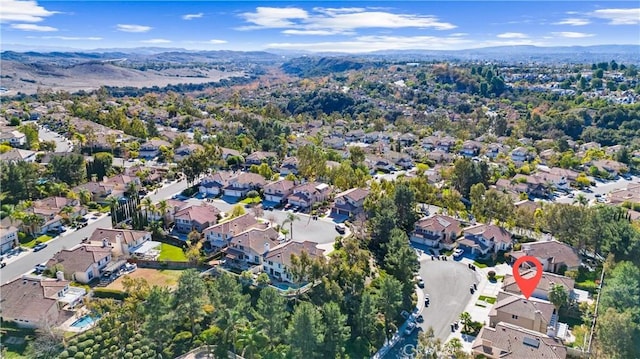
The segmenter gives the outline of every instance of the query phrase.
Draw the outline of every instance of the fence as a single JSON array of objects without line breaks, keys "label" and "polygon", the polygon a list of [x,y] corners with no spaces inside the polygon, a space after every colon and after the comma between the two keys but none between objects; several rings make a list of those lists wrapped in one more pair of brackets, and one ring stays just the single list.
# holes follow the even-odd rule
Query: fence
[{"label": "fence", "polygon": [[178,261],[161,261],[145,260],[133,258],[128,261],[135,264],[140,268],[163,269],[184,269],[195,268],[208,269],[211,267],[206,264],[201,264],[197,265],[190,262]]}]

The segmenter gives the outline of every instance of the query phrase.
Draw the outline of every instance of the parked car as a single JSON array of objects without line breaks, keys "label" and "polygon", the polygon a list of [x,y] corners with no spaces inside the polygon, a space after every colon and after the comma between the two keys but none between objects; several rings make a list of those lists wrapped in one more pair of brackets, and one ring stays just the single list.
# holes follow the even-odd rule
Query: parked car
[{"label": "parked car", "polygon": [[460,256],[461,255],[464,253],[464,250],[460,248],[458,248],[454,250],[453,256],[456,257]]},{"label": "parked car", "polygon": [[430,303],[430,298],[428,294],[425,294],[425,307],[428,307]]},{"label": "parked car", "polygon": [[38,243],[33,247],[33,251],[36,252],[37,252],[47,247],[48,245],[45,243]]},{"label": "parked car", "polygon": [[344,234],[346,230],[346,226],[342,223],[337,223],[335,227],[336,231],[340,233],[340,234]]},{"label": "parked car", "polygon": [[416,327],[416,324],[414,322],[410,322],[405,330],[405,335],[409,336],[410,335],[412,334]]},{"label": "parked car", "polygon": [[0,268],[4,268],[7,264],[4,262],[0,262]]},{"label": "parked car", "polygon": [[419,315],[416,320],[419,324],[420,323],[424,322],[424,319],[423,315]]},{"label": "parked car", "polygon": [[423,288],[425,287],[425,283],[423,279],[419,276],[416,276],[416,284],[417,284],[419,288]]},{"label": "parked car", "polygon": [[43,264],[37,264],[35,267],[35,272],[39,274],[40,274],[46,270],[48,268]]}]

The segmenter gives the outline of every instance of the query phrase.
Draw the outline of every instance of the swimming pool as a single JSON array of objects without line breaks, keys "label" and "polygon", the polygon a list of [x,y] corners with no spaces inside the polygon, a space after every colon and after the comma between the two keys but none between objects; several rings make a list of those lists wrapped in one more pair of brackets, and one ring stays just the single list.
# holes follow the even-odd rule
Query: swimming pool
[{"label": "swimming pool", "polygon": [[94,318],[89,315],[85,315],[71,324],[71,327],[80,328],[87,326],[92,324],[100,318]]}]

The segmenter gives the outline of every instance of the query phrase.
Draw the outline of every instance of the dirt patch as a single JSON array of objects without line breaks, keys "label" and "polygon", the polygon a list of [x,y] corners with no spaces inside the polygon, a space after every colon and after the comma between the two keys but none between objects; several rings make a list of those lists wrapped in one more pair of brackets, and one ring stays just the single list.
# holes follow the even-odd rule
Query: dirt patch
[{"label": "dirt patch", "polygon": [[[182,270],[161,270],[145,268],[138,268],[133,272],[126,275],[132,278],[144,278],[149,284],[151,286],[155,285],[164,287],[173,288],[177,285],[178,279],[182,272]],[[124,276],[122,276],[107,286],[108,289],[124,290],[122,283]]]}]

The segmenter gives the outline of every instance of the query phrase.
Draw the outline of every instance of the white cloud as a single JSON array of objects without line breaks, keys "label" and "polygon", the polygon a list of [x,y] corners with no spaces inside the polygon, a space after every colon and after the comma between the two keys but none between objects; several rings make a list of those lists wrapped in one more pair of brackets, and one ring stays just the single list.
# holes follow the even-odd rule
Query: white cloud
[{"label": "white cloud", "polygon": [[588,19],[574,18],[567,18],[553,24],[556,25],[565,25],[578,26],[582,26],[590,24],[590,22]]},{"label": "white cloud", "polygon": [[525,33],[513,32],[505,32],[507,33],[503,33],[496,36],[499,38],[514,39],[523,39],[528,38],[528,35],[524,34]]},{"label": "white cloud", "polygon": [[202,18],[204,14],[205,13],[199,13],[195,14],[186,14],[182,16],[182,19],[186,20],[190,20],[198,18]]},{"label": "white cloud", "polygon": [[285,29],[283,33],[293,35],[320,35],[353,34],[355,30],[365,28],[381,28],[388,29],[411,28],[425,29],[430,28],[438,30],[450,30],[458,27],[453,24],[441,21],[436,17],[431,15],[399,14],[386,11],[358,8],[313,8],[313,14],[299,8],[285,8],[257,7],[256,12],[240,14],[251,25],[238,28],[238,30],[253,30],[267,28],[276,28]]},{"label": "white cloud", "polygon": [[248,22],[253,24],[254,26],[245,27],[240,29],[278,28],[292,27],[296,24],[290,20],[305,19],[309,17],[309,14],[305,10],[298,8],[283,8],[261,7],[257,7],[255,13],[243,13],[241,16]]},{"label": "white cloud", "polygon": [[157,38],[154,39],[142,40],[139,42],[150,44],[162,44],[171,43],[172,41],[167,39]]},{"label": "white cloud", "polygon": [[[86,37],[64,36],[39,36],[41,37],[37,37],[38,38],[43,39],[52,39],[70,41],[99,41],[103,39],[102,37]],[[28,36],[28,38],[36,38],[36,37],[31,36]]]},{"label": "white cloud", "polygon": [[213,44],[215,45],[222,44],[226,44],[227,42],[226,40],[216,39],[212,39],[206,42],[209,44]]},{"label": "white cloud", "polygon": [[54,27],[48,26],[44,26],[33,24],[11,24],[11,28],[19,30],[27,31],[46,32],[53,32],[58,31],[58,29]]},{"label": "white cloud", "polygon": [[577,32],[552,32],[553,35],[557,37],[570,38],[583,38],[592,37],[596,35],[592,34]]},{"label": "white cloud", "polygon": [[35,1],[27,0],[2,0],[2,3],[0,7],[0,22],[4,23],[7,22],[38,22],[42,21],[47,17],[56,14],[57,12],[48,10],[41,6]]},{"label": "white cloud", "polygon": [[474,41],[457,37],[412,36],[360,36],[348,41],[317,42],[307,43],[275,43],[267,44],[266,48],[288,49],[295,50],[305,50],[313,52],[318,52],[331,51],[353,53],[368,52],[380,50],[409,50],[432,49],[455,49],[472,43]]},{"label": "white cloud", "polygon": [[290,29],[286,29],[288,30],[284,30],[280,33],[288,35],[329,35],[344,34],[346,33],[342,31],[322,30],[306,30]]},{"label": "white cloud", "polygon": [[153,28],[149,26],[140,25],[128,24],[119,24],[116,26],[119,31],[126,32],[138,33],[142,33],[150,31]]},{"label": "white cloud", "polygon": [[613,25],[633,25],[640,24],[640,8],[627,8],[625,9],[601,9],[593,11],[590,15],[594,17],[609,20],[608,24]]}]

